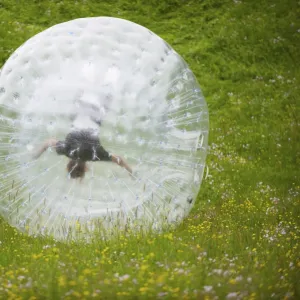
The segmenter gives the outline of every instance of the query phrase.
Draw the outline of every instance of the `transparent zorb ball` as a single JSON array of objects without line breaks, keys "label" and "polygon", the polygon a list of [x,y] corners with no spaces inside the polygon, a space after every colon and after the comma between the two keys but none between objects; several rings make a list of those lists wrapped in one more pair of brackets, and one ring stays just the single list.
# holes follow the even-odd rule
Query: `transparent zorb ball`
[{"label": "transparent zorb ball", "polygon": [[[4,65],[0,74],[0,108],[1,194],[0,207],[2,216],[14,226],[33,235],[51,235],[58,239],[88,237],[97,232],[101,235],[133,225],[159,229],[166,223],[178,222],[189,213],[198,193],[203,175],[208,139],[208,110],[197,81],[192,72],[184,61],[166,42],[149,30],[132,22],[115,18],[99,17],[79,19],[56,25],[36,35],[16,50]],[[69,158],[65,156],[58,156],[54,148],[50,148],[38,159],[33,159],[34,152],[49,138],[63,140],[73,130],[89,129],[96,130],[102,146],[110,153],[122,156],[133,169],[132,175],[116,164],[107,161],[87,162],[88,169],[82,182],[69,177],[66,168]]]}]

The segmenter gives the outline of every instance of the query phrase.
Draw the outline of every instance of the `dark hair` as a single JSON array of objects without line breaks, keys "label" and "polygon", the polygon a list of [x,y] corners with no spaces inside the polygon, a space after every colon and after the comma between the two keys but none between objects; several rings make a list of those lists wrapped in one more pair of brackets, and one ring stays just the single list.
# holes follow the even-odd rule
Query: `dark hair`
[{"label": "dark hair", "polygon": [[73,179],[79,178],[83,178],[87,169],[85,161],[75,160],[70,160],[68,164],[67,163],[67,168],[68,172]]},{"label": "dark hair", "polygon": [[62,141],[58,141],[56,144],[55,149],[57,154],[60,155],[65,155],[66,153],[66,147],[65,142]]}]

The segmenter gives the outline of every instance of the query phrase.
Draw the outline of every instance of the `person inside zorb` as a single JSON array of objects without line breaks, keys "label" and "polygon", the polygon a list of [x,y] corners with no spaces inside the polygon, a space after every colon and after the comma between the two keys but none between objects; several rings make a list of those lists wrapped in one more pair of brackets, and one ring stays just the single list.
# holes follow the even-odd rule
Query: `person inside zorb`
[{"label": "person inside zorb", "polygon": [[[44,143],[33,156],[34,160],[38,158],[50,147],[55,148],[57,155],[65,155],[70,159],[67,165],[67,170],[70,178],[83,180],[85,173],[88,169],[86,164],[89,160],[93,162],[100,161],[110,161],[115,163],[124,168],[132,175],[132,169],[123,158],[117,155],[108,153],[101,144],[98,134],[98,130],[94,128],[80,129],[73,126],[73,128],[63,141],[53,138],[47,139]],[[101,120],[97,119],[90,115],[90,119],[99,126],[101,125]],[[71,120],[75,120],[76,116],[71,116]]]}]

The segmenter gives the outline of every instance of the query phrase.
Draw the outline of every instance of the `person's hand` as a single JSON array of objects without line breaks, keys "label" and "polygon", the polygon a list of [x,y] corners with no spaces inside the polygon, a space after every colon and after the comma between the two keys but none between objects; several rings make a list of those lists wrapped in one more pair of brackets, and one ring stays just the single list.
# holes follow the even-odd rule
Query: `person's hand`
[{"label": "person's hand", "polygon": [[34,153],[32,157],[34,160],[39,158],[43,153],[45,151],[50,147],[56,146],[57,142],[57,140],[53,138],[49,139],[48,139],[39,150],[35,153]]},{"label": "person's hand", "polygon": [[112,161],[114,162],[120,166],[124,168],[129,172],[130,176],[132,176],[132,170],[131,168],[122,157],[112,154],[111,157],[112,157]]}]

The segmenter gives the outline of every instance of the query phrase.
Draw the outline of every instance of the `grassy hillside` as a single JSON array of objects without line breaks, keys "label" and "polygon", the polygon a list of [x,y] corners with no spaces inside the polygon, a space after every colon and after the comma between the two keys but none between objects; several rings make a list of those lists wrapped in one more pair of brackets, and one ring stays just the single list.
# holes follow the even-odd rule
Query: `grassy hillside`
[{"label": "grassy hillside", "polygon": [[35,0],[0,0],[0,67],[13,51],[29,38],[52,25],[79,17],[110,16],[131,20],[148,28],[166,40],[187,62],[198,79],[209,107],[210,119],[210,149],[207,161],[209,176],[203,181],[197,202],[190,216],[174,231],[168,231],[159,235],[133,236],[129,233],[110,241],[97,241],[90,245],[69,243],[63,244],[47,239],[35,239],[24,235],[9,226],[4,220],[0,220],[0,299],[112,299],[116,296],[133,299],[167,298],[175,299],[300,299],[300,171],[300,110],[300,51],[300,2],[293,0],[254,1],[188,0],[149,1],[133,0],[106,1],[90,0]]}]

